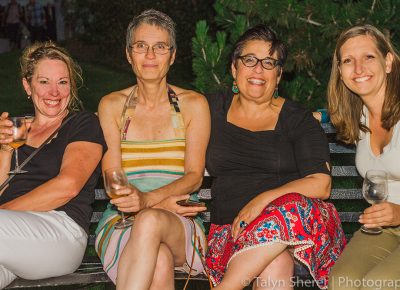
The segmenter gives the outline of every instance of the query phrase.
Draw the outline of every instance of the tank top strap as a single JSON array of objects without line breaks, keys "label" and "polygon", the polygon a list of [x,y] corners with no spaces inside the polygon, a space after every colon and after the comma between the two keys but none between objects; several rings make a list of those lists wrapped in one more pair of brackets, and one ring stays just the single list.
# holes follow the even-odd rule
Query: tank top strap
[{"label": "tank top strap", "polygon": [[179,100],[176,94],[169,85],[168,87],[168,96],[171,107],[171,111],[172,123],[175,133],[175,137],[184,139],[185,137],[185,127],[182,114],[179,107]]},{"label": "tank top strap", "polygon": [[136,92],[137,86],[133,86],[132,90],[126,100],[121,117],[121,125],[122,123],[121,130],[121,140],[126,140],[126,135],[130,124],[134,117],[134,114],[137,103],[137,97]]},{"label": "tank top strap", "polygon": [[[136,91],[138,86],[134,86],[132,90],[126,100],[123,110],[121,118],[121,140],[125,141],[129,126],[132,121],[134,117],[136,106],[138,101]],[[179,104],[179,100],[174,91],[168,86],[168,98],[170,103],[171,109],[171,113],[172,123],[174,130],[176,138],[180,138],[185,139],[185,127],[182,115],[180,111]]]}]

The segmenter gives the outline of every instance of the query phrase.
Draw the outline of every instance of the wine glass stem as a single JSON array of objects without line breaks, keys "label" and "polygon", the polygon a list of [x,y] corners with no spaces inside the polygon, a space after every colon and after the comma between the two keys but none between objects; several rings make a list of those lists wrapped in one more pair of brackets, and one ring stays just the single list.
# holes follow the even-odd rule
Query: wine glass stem
[{"label": "wine glass stem", "polygon": [[122,222],[125,222],[125,217],[124,212],[121,211],[120,213],[121,213]]},{"label": "wine glass stem", "polygon": [[16,148],[15,151],[15,164],[16,162],[15,168],[18,169],[19,168],[18,155],[18,148]]}]

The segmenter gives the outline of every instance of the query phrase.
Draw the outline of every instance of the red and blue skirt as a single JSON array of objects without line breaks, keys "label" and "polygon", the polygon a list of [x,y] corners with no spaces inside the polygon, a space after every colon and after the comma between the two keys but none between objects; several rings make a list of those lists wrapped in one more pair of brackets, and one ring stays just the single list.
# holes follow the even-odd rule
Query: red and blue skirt
[{"label": "red and blue skirt", "polygon": [[274,243],[281,243],[286,244],[293,249],[295,259],[306,266],[319,288],[326,289],[328,284],[328,276],[331,268],[335,263],[345,246],[346,242],[345,237],[338,214],[333,204],[324,202],[319,199],[308,198],[298,193],[289,193],[275,200],[264,209],[262,213],[243,230],[235,242],[231,236],[231,224],[223,225],[212,224],[209,232],[208,241],[209,250],[206,261],[211,280],[216,285],[220,283],[229,263],[236,255],[253,248]]}]

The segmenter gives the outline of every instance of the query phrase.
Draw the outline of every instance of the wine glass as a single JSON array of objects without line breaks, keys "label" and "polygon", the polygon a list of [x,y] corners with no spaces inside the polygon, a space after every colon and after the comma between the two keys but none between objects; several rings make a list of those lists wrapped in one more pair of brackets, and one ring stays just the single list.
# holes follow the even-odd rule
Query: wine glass
[{"label": "wine glass", "polygon": [[[377,204],[382,202],[386,200],[388,196],[388,188],[387,173],[382,170],[368,170],[365,176],[362,189],[363,195],[367,202],[371,204]],[[362,225],[361,230],[365,233],[374,234],[378,234],[382,233],[382,227],[368,228]]]},{"label": "wine glass", "polygon": [[22,170],[21,170],[19,166],[18,153],[18,148],[24,144],[25,144],[27,137],[28,133],[28,129],[26,125],[25,118],[26,117],[10,117],[9,120],[13,123],[12,128],[13,133],[12,134],[13,140],[9,145],[13,148],[15,149],[15,169],[9,172],[11,174],[18,174],[25,173],[28,171]]},{"label": "wine glass", "polygon": [[[111,199],[122,197],[124,195],[117,195],[114,191],[130,186],[126,174],[122,168],[110,168],[104,171],[104,179],[105,183],[104,186],[106,191],[108,195]],[[115,229],[123,229],[132,226],[133,222],[130,220],[126,219],[123,212],[119,212],[121,213],[121,220],[115,224]]]}]

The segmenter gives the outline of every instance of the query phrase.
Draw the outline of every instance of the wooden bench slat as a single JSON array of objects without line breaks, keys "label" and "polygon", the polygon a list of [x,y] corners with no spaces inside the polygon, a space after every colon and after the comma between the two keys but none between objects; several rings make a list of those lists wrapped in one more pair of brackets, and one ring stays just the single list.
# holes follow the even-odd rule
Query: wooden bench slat
[{"label": "wooden bench slat", "polygon": [[[331,199],[360,199],[364,198],[362,196],[361,189],[332,189],[331,194]],[[198,195],[200,199],[205,200],[210,200],[211,198],[211,189],[200,189]],[[95,195],[96,193],[95,199],[98,200],[106,200],[110,199],[106,196],[104,189],[96,189]],[[347,170],[349,169],[344,169]]]},{"label": "wooden bench slat", "polygon": [[[111,282],[107,275],[102,269],[102,266],[99,261],[97,264],[98,268],[94,271],[85,273],[84,271],[79,269],[75,272],[71,274],[59,277],[37,280],[33,280],[17,279],[5,289],[31,288],[42,287],[53,287],[69,285],[81,285],[97,283],[106,283]],[[295,270],[296,276],[300,278],[309,276],[309,273],[306,267],[300,264],[296,260],[295,265]],[[187,280],[187,273],[175,270],[175,280]],[[207,281],[207,277],[203,274],[190,278],[191,280],[202,281]]]},{"label": "wooden bench slat", "polygon": [[336,130],[334,126],[330,123],[322,123],[320,124],[326,134],[332,134],[336,133]]},{"label": "wooden bench slat", "polygon": [[[343,222],[344,221],[350,221],[348,222],[354,221],[358,221],[358,215],[362,214],[359,212],[339,212],[339,215]],[[199,214],[204,223],[209,223],[210,221],[210,212],[208,211],[206,211]],[[92,218],[91,221],[93,223],[97,223],[100,219],[102,216],[103,212],[93,212]],[[343,220],[342,218],[343,216]]]},{"label": "wooden bench slat", "polygon": [[96,283],[105,283],[110,281],[108,277],[105,272],[102,270],[95,273],[83,273],[77,272],[59,277],[55,277],[46,279],[36,280],[32,280],[18,279],[9,285],[6,289],[20,288],[48,287],[53,287],[69,285],[89,284]]},{"label": "wooden bench slat", "polygon": [[331,173],[333,177],[358,177],[359,175],[355,166],[332,166],[332,171]]},{"label": "wooden bench slat", "polygon": [[347,199],[351,200],[352,199],[363,199],[363,197],[361,189],[356,188],[350,189],[337,189],[335,188],[331,190],[330,200],[343,200]]},{"label": "wooden bench slat", "polygon": [[339,212],[339,215],[341,222],[358,222],[359,217],[361,214],[361,212]]},{"label": "wooden bench slat", "polygon": [[344,146],[344,145],[336,143],[329,143],[330,154],[331,153],[355,153],[355,148],[353,147]]}]

